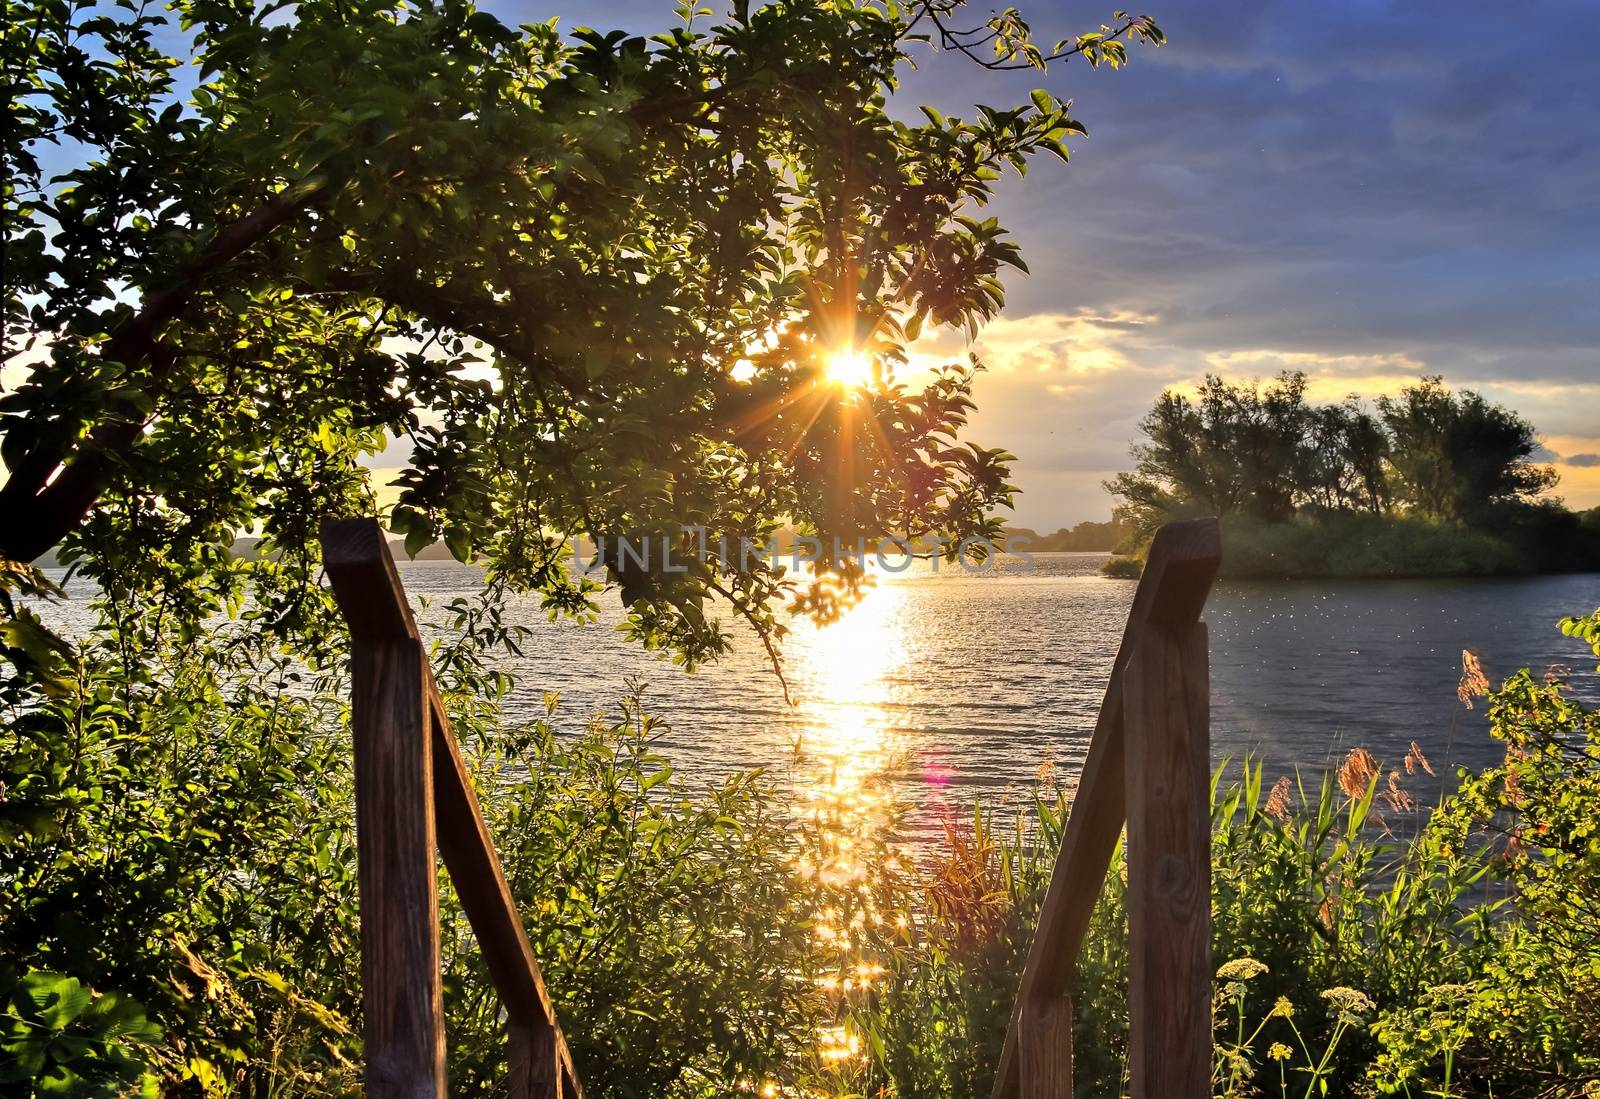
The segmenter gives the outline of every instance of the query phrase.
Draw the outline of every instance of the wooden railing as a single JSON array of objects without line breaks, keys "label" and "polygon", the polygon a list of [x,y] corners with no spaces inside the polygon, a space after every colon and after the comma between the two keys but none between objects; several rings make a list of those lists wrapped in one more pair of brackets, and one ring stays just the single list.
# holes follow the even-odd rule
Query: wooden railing
[{"label": "wooden railing", "polygon": [[581,1099],[582,1090],[442,703],[382,529],[373,519],[330,521],[322,530],[323,553],[336,601],[351,630],[353,650],[352,714],[357,808],[357,848],[367,1095],[373,1099],[441,1099],[447,1095],[435,852],[441,855],[508,1016],[509,1094],[515,1099]]},{"label": "wooden railing", "polygon": [[1075,962],[1119,838],[1126,822],[1129,938],[1129,1064],[1132,1099],[1203,1099],[1209,1095],[1212,1063],[1209,825],[1209,694],[1206,626],[1198,620],[1220,564],[1220,540],[1215,519],[1167,524],[1157,533],[1134,599],[1078,786],[1025,968],[992,1093],[994,1099],[1070,1099],[1072,1092],[1072,984]]},{"label": "wooden railing", "polygon": [[[1072,977],[1077,955],[1123,827],[1127,824],[1130,1062],[1132,1099],[1205,1099],[1211,1075],[1208,678],[1206,628],[1199,618],[1220,562],[1219,534],[1214,519],[1168,524],[1157,533],[1129,614],[1024,971],[993,1091],[994,1099],[1069,1099],[1072,1093]],[[441,854],[507,1013],[512,1099],[568,1099],[582,1095],[566,1044],[489,835],[382,530],[372,519],[330,521],[321,532],[325,565],[353,643],[352,723],[354,740],[367,1094],[375,1099],[442,1099],[446,1092],[435,853]]]}]

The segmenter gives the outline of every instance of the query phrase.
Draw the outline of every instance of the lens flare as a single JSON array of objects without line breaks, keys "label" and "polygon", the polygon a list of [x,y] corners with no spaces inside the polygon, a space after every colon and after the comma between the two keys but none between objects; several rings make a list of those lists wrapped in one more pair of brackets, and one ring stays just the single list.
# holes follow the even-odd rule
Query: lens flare
[{"label": "lens flare", "polygon": [[863,388],[871,385],[873,378],[873,363],[870,355],[857,348],[845,348],[830,354],[826,362],[826,373],[829,380],[836,385],[847,388]]}]

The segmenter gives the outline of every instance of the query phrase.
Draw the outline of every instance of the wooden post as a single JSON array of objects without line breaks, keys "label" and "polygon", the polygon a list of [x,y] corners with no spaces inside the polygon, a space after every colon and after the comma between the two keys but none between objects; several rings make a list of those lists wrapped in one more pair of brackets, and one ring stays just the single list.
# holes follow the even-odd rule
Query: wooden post
[{"label": "wooden post", "polygon": [[444,1099],[446,1086],[435,861],[435,828],[428,689],[430,674],[421,644],[411,637],[381,640],[357,638],[354,646],[352,703],[357,809],[357,842],[367,1095],[376,1099]]},{"label": "wooden post", "polygon": [[[991,1092],[992,1099],[1016,1099],[1022,1092],[1022,1055],[1024,1016],[1030,1005],[1067,1000],[1075,962],[1127,815],[1126,749],[1124,742],[1124,678],[1130,660],[1148,629],[1179,628],[1195,622],[1204,606],[1221,560],[1220,531],[1215,518],[1169,523],[1156,533],[1136,592],[1100,710],[1019,987],[1018,996]],[[1036,1042],[1049,1029],[1033,1028]],[[1070,1046],[1061,1056],[1070,1060]],[[1209,1058],[1209,1033],[1204,1037]]]},{"label": "wooden post", "polygon": [[511,1099],[569,1099],[569,1093],[563,1086],[565,1081],[557,1032],[549,1026],[523,1024],[512,1021],[508,1023],[509,1051],[509,1092]]},{"label": "wooden post", "polygon": [[1210,941],[1209,699],[1206,626],[1196,622],[1148,627],[1129,661],[1124,687],[1130,983],[1129,998],[1131,1099],[1206,1099],[1210,1094],[1212,1036]]},{"label": "wooden post", "polygon": [[1050,998],[1025,1001],[1020,1007],[1018,1037],[1021,1099],[1072,1099],[1073,1002],[1068,996],[1055,996]]}]

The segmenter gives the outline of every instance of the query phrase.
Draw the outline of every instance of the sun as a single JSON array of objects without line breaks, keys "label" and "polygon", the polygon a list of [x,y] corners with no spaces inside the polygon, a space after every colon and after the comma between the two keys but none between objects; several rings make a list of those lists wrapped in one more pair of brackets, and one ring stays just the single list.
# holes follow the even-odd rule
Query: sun
[{"label": "sun", "polygon": [[865,388],[873,382],[873,363],[870,355],[857,348],[845,348],[831,353],[826,362],[826,376],[830,382],[843,388]]}]

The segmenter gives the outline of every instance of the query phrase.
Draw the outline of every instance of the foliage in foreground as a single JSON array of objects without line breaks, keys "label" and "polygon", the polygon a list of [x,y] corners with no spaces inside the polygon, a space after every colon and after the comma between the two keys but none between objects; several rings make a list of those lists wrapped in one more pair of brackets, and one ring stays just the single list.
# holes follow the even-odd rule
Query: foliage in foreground
[{"label": "foliage in foreground", "polygon": [[[910,865],[846,817],[804,813],[777,785],[750,774],[692,791],[651,746],[661,729],[630,703],[620,719],[561,734],[552,719],[508,727],[481,654],[513,639],[492,606],[458,603],[434,658],[512,883],[592,1095],[705,1097],[771,1084],[780,1095],[985,1095],[1068,799],[1047,781],[1012,828],[987,811],[951,825],[933,860]],[[6,708],[0,817],[0,1081],[77,1096],[162,1088],[174,1095],[344,1095],[358,1082],[360,1055],[349,766],[340,669],[295,663],[248,628],[218,630],[204,643],[168,638],[157,660],[126,668],[106,640],[73,647],[54,640],[12,597],[34,581],[13,574],[0,701]],[[1475,1096],[1578,1096],[1600,1079],[1600,838],[1600,716],[1576,703],[1557,681],[1518,672],[1489,699],[1489,717],[1507,757],[1421,817],[1412,792],[1435,781],[1420,747],[1389,769],[1361,751],[1319,784],[1269,783],[1255,765],[1220,776],[1213,793],[1217,1094]],[[1078,1094],[1118,1095],[1125,1078],[1125,918],[1121,867],[1113,867],[1079,966]],[[442,885],[453,1090],[491,1095],[504,1067],[499,1007],[448,887]],[[1600,615],[1567,619],[1566,631],[1600,645]]]},{"label": "foliage in foreground", "polygon": [[[964,356],[913,388],[893,377],[920,331],[975,331],[1003,305],[1002,272],[1023,267],[1019,246],[985,210],[1001,175],[1067,152],[1085,127],[1043,88],[963,118],[888,106],[932,25],[956,66],[976,38],[996,65],[1043,71],[1050,59],[1122,67],[1129,43],[1163,41],[1150,19],[1132,15],[1045,52],[1013,9],[968,34],[961,1],[735,3],[720,17],[690,2],[651,36],[535,22],[515,27],[466,0],[311,0],[282,4],[176,0],[169,5],[17,0],[0,26],[7,125],[0,131],[3,358],[23,376],[0,398],[0,556],[29,563],[56,545],[98,579],[202,619],[244,586],[226,548],[240,531],[258,532],[303,593],[316,576],[316,524],[324,514],[372,514],[378,489],[361,459],[400,439],[399,499],[390,518],[413,551],[437,539],[567,614],[587,616],[596,584],[570,567],[569,538],[600,546],[594,570],[619,586],[638,640],[695,664],[728,646],[717,605],[775,644],[794,577],[739,551],[788,521],[819,537],[845,590],[862,579],[832,538],[998,535],[994,510],[1010,504],[1009,454],[966,437],[976,360]],[[870,357],[874,385],[833,385],[826,370],[834,355]],[[306,607],[294,605],[278,628],[305,629]]]},{"label": "foliage in foreground", "polygon": [[[1502,765],[1462,777],[1460,788],[1425,814],[1415,798],[1438,783],[1420,746],[1389,768],[1359,749],[1317,785],[1284,778],[1268,784],[1259,765],[1220,769],[1213,785],[1213,880],[1216,1042],[1214,1093],[1222,1097],[1348,1095],[1581,1097],[1600,1089],[1600,758],[1600,714],[1573,701],[1558,678],[1519,671],[1488,699],[1491,731],[1507,748]],[[895,1095],[983,1095],[1065,816],[1065,797],[1041,797],[1007,829],[985,812],[955,827],[930,883],[926,930],[898,953],[892,980],[857,1021],[888,1049],[877,1079]],[[1078,964],[1076,1094],[1097,1099],[1126,1093],[1126,867],[1113,864]],[[1564,630],[1600,642],[1600,615],[1566,620]]]},{"label": "foliage in foreground", "polygon": [[[40,651],[31,676],[6,679],[0,846],[0,1080],[78,1080],[60,1094],[114,1094],[150,1073],[174,1095],[344,1095],[359,1081],[360,1027],[351,775],[342,673],[300,666],[247,629],[217,631],[205,645],[166,648],[148,672],[123,668],[108,644]],[[507,729],[493,701],[497,681],[475,659],[499,625],[464,602],[434,658],[513,886],[592,1095],[701,1097],[788,1072],[815,1029],[805,897],[792,874],[801,839],[794,818],[758,776],[737,776],[693,794],[650,747],[661,730],[630,705],[619,719],[559,736],[548,719]],[[449,887],[440,882],[454,1094],[490,1094],[504,1070],[500,1007]],[[29,654],[8,644],[12,672]]]}]

